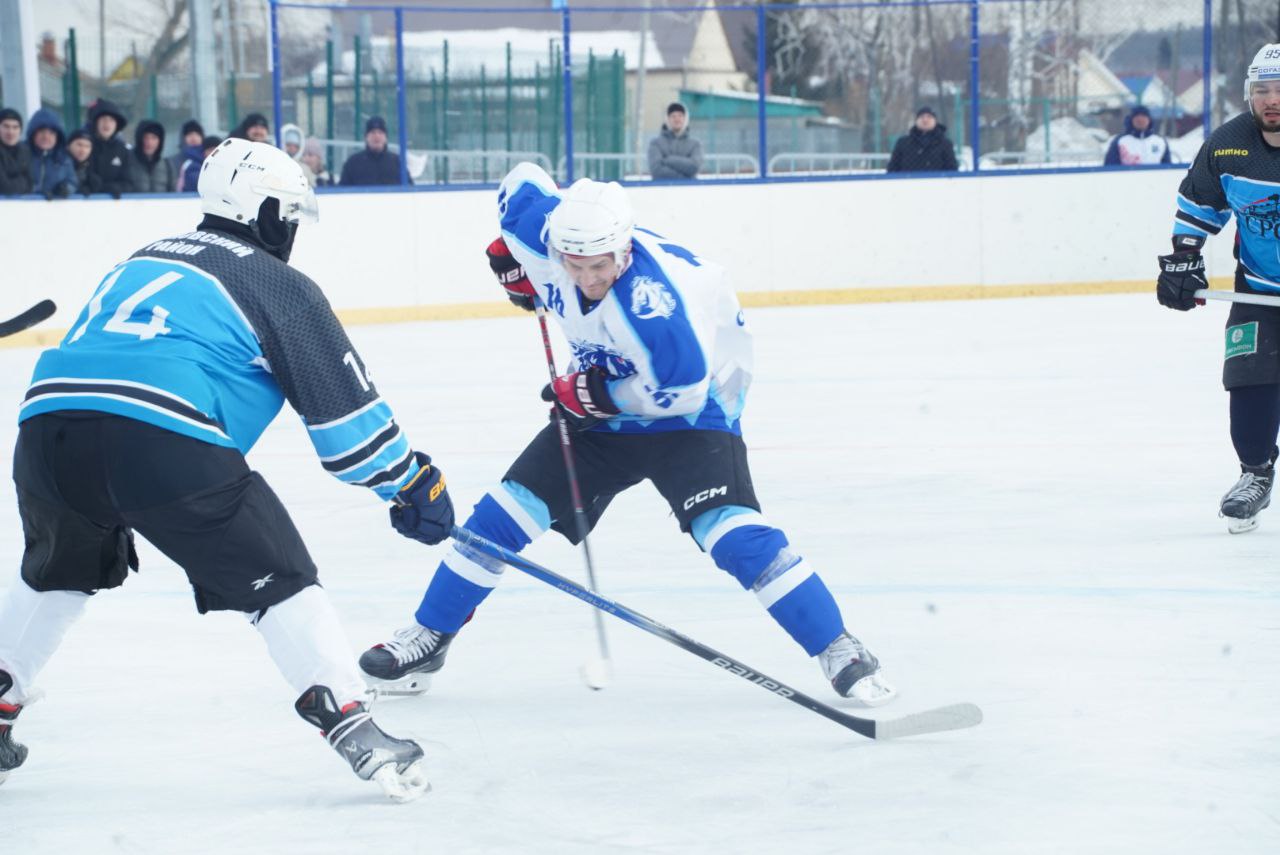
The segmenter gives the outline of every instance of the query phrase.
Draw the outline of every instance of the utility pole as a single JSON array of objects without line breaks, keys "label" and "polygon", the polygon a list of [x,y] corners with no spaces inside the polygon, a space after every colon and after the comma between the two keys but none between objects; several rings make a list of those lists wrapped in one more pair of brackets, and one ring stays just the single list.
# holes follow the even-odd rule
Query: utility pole
[{"label": "utility pole", "polygon": [[217,95],[218,91],[216,60],[214,54],[214,33],[212,0],[190,0],[188,9],[192,49],[192,72],[191,77],[195,118],[207,129],[219,128]]},{"label": "utility pole", "polygon": [[35,44],[35,24],[30,0],[0,0],[0,71],[5,83],[4,101],[16,108],[25,116],[29,116],[41,106]]}]

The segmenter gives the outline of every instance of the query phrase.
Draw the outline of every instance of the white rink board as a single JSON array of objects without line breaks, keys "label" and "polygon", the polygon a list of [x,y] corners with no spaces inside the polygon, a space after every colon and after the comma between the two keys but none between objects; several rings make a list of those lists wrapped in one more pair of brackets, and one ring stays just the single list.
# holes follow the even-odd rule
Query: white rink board
[{"label": "white rink board", "polygon": [[[739,291],[785,291],[926,285],[1015,285],[1155,280],[1155,255],[1169,251],[1176,192],[1183,170],[1140,170],[960,178],[679,186],[635,186],[631,192],[639,224],[686,242],[692,251],[726,264]],[[338,309],[501,302],[482,251],[497,231],[496,194],[492,189],[435,192],[329,193],[320,196],[321,222],[301,231],[293,262],[318,282]],[[126,198],[122,200],[0,200],[0,234],[5,238],[0,282],[12,311],[51,296],[61,310],[51,325],[67,326],[114,263],[147,243],[192,229],[200,218],[195,197]],[[1231,274],[1231,228],[1210,243],[1209,273],[1218,277]]]},{"label": "white rink board", "polygon": [[[17,730],[32,756],[0,789],[4,852],[255,853],[834,853],[1269,855],[1280,850],[1280,595],[1280,509],[1267,511],[1256,533],[1231,538],[1215,515],[1218,497],[1236,477],[1218,371],[1224,306],[1178,315],[1138,295],[753,310],[758,372],[746,414],[746,434],[763,509],[833,587],[851,629],[870,644],[902,691],[897,703],[872,714],[894,716],[959,700],[980,704],[987,720],[977,729],[875,744],[616,620],[606,618],[617,667],[613,686],[592,694],[576,678],[595,637],[586,605],[513,571],[460,637],[428,697],[378,706],[387,730],[423,739],[435,791],[417,803],[395,807],[355,778],[300,718],[254,631],[237,615],[197,617],[179,571],[143,544],[143,572],[95,601],[40,680],[49,696],[23,713]],[[546,377],[534,321],[515,319],[353,328],[353,337],[412,441],[437,457],[465,514],[546,418],[536,393]],[[643,485],[617,499],[592,540],[602,584],[608,595],[802,690],[838,704],[817,670],[741,590],[680,535],[655,491]],[[356,649],[407,622],[440,552],[395,536],[374,498],[325,475],[292,414],[282,415],[250,457],[285,501],[310,545]],[[0,397],[16,406],[37,351],[0,350]],[[533,559],[580,578],[580,554],[549,537],[529,550]],[[0,498],[0,547],[14,568],[22,546],[12,497]],[[15,426],[2,421],[0,447],[11,447]]]}]

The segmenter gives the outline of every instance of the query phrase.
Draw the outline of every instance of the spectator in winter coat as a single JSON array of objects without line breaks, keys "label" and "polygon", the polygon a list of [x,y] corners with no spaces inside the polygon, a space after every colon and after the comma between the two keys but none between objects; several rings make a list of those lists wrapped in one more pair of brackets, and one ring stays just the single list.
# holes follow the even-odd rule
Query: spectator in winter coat
[{"label": "spectator in winter coat", "polygon": [[145,193],[165,193],[174,192],[176,185],[176,176],[172,163],[162,156],[165,133],[163,126],[155,120],[148,119],[140,121],[135,131],[135,144],[129,161],[130,175],[134,192]]},{"label": "spectator in winter coat", "polygon": [[304,138],[303,130],[297,124],[285,123],[280,130],[281,148],[288,156],[296,161],[300,162]]},{"label": "spectator in winter coat", "polygon": [[304,168],[304,173],[312,187],[327,187],[336,185],[334,177],[327,169],[324,157],[323,147],[318,139],[313,137],[306,140],[302,149],[301,162]]},{"label": "spectator in winter coat", "polygon": [[265,116],[259,113],[251,113],[231,132],[230,137],[234,138],[247,139],[251,141],[272,144],[269,124]]},{"label": "spectator in winter coat", "polygon": [[65,134],[57,115],[50,110],[39,109],[32,117],[28,125],[27,140],[30,151],[33,192],[43,195],[49,199],[67,197],[77,190],[77,184],[75,164],[65,149]]},{"label": "spectator in winter coat", "polygon": [[[181,192],[196,192],[200,172],[205,156],[221,142],[221,138],[210,136],[203,136],[191,142],[191,136],[184,136],[183,145],[179,153],[181,161],[178,165],[176,184],[176,191]],[[215,141],[211,146],[210,141]]]},{"label": "spectator in winter coat", "polygon": [[69,136],[66,149],[74,168],[77,187],[80,192],[86,195],[90,193],[88,186],[88,173],[92,148],[92,137],[85,129],[77,129]]},{"label": "spectator in winter coat", "polygon": [[0,195],[24,195],[32,192],[29,149],[22,141],[22,118],[20,113],[10,108],[0,109]]},{"label": "spectator in winter coat", "polygon": [[921,107],[918,111],[913,125],[908,134],[898,139],[895,145],[886,172],[933,172],[956,171],[958,167],[953,144],[946,133],[946,126],[940,123],[930,107]]},{"label": "spectator in winter coat", "polygon": [[[177,152],[168,158],[173,168],[174,175],[178,177],[174,189],[182,191],[182,174],[187,162],[193,158],[200,162],[203,157],[203,145],[204,131],[200,123],[194,119],[190,119],[183,123]],[[189,186],[187,190],[195,190],[194,186]]]},{"label": "spectator in winter coat", "polygon": [[104,99],[97,99],[88,107],[88,129],[91,133],[93,146],[88,173],[88,188],[91,193],[107,193],[118,199],[122,193],[133,192],[133,187],[129,172],[129,147],[120,133],[127,124],[127,119],[115,104]]},{"label": "spectator in winter coat", "polygon": [[366,148],[350,156],[343,166],[340,183],[345,186],[398,185],[401,180],[401,164],[399,155],[388,150],[388,140],[385,120],[379,116],[371,116],[366,124],[365,134]]},{"label": "spectator in winter coat", "polygon": [[702,143],[688,133],[688,114],[684,105],[676,101],[668,105],[666,122],[657,136],[650,141],[648,151],[649,172],[654,179],[675,180],[690,180],[696,178],[703,162]]},{"label": "spectator in winter coat", "polygon": [[1104,166],[1125,166],[1167,163],[1171,163],[1171,153],[1167,140],[1155,132],[1149,109],[1138,104],[1125,119],[1125,132],[1116,136],[1112,139],[1104,159]]}]

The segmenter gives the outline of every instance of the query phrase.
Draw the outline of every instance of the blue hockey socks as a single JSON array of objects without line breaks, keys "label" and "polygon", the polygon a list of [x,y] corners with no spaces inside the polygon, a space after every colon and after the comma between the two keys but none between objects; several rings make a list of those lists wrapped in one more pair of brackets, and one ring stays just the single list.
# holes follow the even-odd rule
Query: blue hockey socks
[{"label": "blue hockey socks", "polygon": [[[415,614],[419,625],[444,633],[455,633],[498,583],[504,570],[503,563],[456,542],[440,564]],[[464,527],[475,534],[517,553],[551,527],[549,512],[544,502],[517,482],[506,481],[483,497],[475,506]]]},{"label": "blue hockey socks", "polygon": [[802,558],[790,550],[786,535],[771,526],[759,512],[740,506],[726,506],[704,513],[693,521],[691,531],[698,545],[711,555],[717,566],[736,578],[744,589],[754,592],[771,616],[812,657],[821,652],[843,631],[843,620],[837,604],[824,583]]}]

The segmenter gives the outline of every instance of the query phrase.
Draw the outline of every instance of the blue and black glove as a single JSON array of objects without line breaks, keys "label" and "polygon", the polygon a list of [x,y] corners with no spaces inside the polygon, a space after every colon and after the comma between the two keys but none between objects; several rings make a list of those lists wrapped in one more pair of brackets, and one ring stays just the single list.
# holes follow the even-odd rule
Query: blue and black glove
[{"label": "blue and black glove", "polygon": [[390,521],[393,529],[405,536],[432,546],[448,538],[454,523],[454,512],[443,475],[439,469],[431,465],[431,459],[426,453],[414,451],[414,455],[421,470],[397,493],[390,511]]}]

